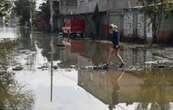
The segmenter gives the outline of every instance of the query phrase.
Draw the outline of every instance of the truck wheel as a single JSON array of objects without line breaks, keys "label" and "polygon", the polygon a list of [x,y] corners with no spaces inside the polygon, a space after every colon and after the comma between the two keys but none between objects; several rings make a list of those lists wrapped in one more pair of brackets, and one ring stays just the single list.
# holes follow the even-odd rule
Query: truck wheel
[{"label": "truck wheel", "polygon": [[63,33],[63,37],[67,37],[67,34],[65,33]]},{"label": "truck wheel", "polygon": [[71,39],[75,38],[75,34],[73,33],[72,32],[69,36],[69,38],[73,38]]},{"label": "truck wheel", "polygon": [[83,38],[84,36],[83,32],[82,34],[81,32],[80,37]]}]

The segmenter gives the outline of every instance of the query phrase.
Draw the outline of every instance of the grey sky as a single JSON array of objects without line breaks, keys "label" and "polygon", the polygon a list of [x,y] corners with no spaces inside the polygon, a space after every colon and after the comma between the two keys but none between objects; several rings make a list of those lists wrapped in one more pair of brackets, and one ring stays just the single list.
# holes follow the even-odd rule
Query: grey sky
[{"label": "grey sky", "polygon": [[46,0],[36,0],[36,9],[38,9],[40,4]]}]

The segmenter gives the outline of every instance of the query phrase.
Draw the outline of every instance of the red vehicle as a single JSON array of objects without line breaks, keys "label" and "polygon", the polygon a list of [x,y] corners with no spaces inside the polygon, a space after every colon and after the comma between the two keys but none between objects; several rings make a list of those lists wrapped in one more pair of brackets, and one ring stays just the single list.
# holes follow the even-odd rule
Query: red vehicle
[{"label": "red vehicle", "polygon": [[70,37],[78,37],[78,36],[82,37],[85,29],[85,23],[84,19],[80,18],[73,18],[71,19],[66,19],[64,20],[64,24],[63,28],[62,26],[63,34],[68,35],[70,35]]}]

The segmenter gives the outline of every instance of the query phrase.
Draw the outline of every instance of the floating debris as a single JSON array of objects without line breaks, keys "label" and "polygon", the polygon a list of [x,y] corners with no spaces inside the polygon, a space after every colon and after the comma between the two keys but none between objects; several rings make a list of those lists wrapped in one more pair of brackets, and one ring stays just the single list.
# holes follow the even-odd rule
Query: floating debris
[{"label": "floating debris", "polygon": [[76,68],[76,65],[70,65],[71,68]]},{"label": "floating debris", "polygon": [[56,46],[61,47],[65,47],[65,45],[63,44],[56,44]]},{"label": "floating debris", "polygon": [[48,66],[44,65],[36,68],[38,69],[47,70],[48,68]]},{"label": "floating debris", "polygon": [[11,69],[14,71],[19,71],[23,70],[23,67],[21,66],[17,66]]},{"label": "floating debris", "polygon": [[172,67],[173,63],[171,60],[164,59],[164,60],[150,61],[145,62],[145,68],[172,68],[173,66]]},{"label": "floating debris", "polygon": [[58,69],[58,66],[53,66],[53,69]]},{"label": "floating debris", "polygon": [[146,65],[157,64],[159,62],[157,61],[149,61],[145,62]]}]

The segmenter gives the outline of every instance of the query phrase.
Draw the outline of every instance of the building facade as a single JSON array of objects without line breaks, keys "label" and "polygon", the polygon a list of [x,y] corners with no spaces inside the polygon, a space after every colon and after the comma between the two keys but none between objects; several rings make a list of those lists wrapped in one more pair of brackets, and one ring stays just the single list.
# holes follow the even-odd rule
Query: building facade
[{"label": "building facade", "polygon": [[[153,24],[151,18],[143,11],[141,11],[142,5],[145,5],[138,1],[140,0],[60,0],[60,13],[65,16],[64,17],[64,18],[69,17],[81,17],[85,20],[86,24],[86,28],[85,30],[86,36],[90,36],[90,35],[95,37],[98,39],[108,39],[107,35],[108,31],[108,25],[112,23],[117,25],[119,28],[119,30],[125,41],[130,41],[128,40],[136,41],[140,40],[145,41],[151,41],[153,37]],[[171,15],[170,14],[168,18],[163,18],[161,24],[159,32],[157,36],[157,42],[165,42],[170,41],[172,33],[173,28],[172,27]],[[146,5],[148,5],[152,3],[145,2],[143,2],[148,4]]]},{"label": "building facade", "polygon": [[91,36],[89,35],[102,39],[107,39],[108,27],[109,24],[112,23],[118,25],[120,32],[123,33],[124,14],[124,10],[127,9],[128,9],[137,5],[137,0],[96,0],[60,0],[60,13],[66,17],[75,17],[73,16],[82,17],[84,20],[85,18],[86,26],[85,32],[87,36]]}]

